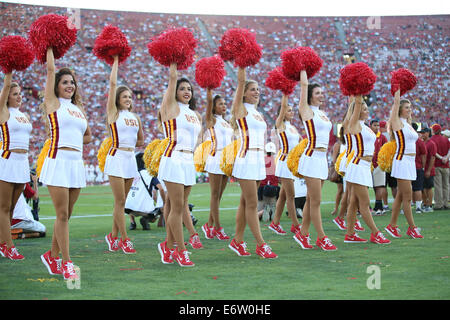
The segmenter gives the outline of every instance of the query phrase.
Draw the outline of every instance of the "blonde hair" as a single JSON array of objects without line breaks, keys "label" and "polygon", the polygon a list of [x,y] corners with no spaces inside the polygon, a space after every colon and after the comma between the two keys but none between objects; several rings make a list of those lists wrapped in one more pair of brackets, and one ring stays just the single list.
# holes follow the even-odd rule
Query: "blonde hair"
[{"label": "blonde hair", "polygon": [[[12,89],[16,87],[19,87],[17,88],[21,89],[19,84],[16,82],[11,82],[9,93],[10,94]],[[6,102],[7,107],[9,107],[9,106],[8,102],[9,98]]]},{"label": "blonde hair", "polygon": [[398,115],[400,116],[402,110],[404,105],[407,104],[411,104],[411,102],[407,99],[401,99],[399,105],[399,111]]},{"label": "blonde hair", "polygon": [[[116,108],[119,110],[120,103],[119,105],[120,100],[120,96],[122,92],[127,91],[129,91],[131,95],[132,93],[132,92],[130,88],[124,85],[120,85],[116,90],[116,95],[115,100]],[[133,104],[131,101],[131,104],[128,110],[129,111],[131,112],[133,108]]]}]

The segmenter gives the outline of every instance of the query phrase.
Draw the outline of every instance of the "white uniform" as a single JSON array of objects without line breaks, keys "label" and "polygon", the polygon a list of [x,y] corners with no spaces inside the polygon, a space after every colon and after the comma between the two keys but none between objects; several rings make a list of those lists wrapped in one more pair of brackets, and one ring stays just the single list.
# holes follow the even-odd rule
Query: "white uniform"
[{"label": "white uniform", "polygon": [[134,179],[126,200],[125,207],[126,208],[137,212],[148,213],[152,212],[155,208],[154,201],[148,190],[145,185],[150,186],[152,178],[149,174],[146,169],[142,169]]},{"label": "white uniform", "polygon": [[[416,146],[416,142],[418,138],[418,134],[407,121],[406,119],[400,118],[403,124],[403,128],[395,132],[394,133],[395,138],[397,146],[392,165],[391,176],[395,178],[414,181],[417,177],[415,162]],[[406,155],[408,154],[415,154],[413,155]]]},{"label": "white uniform", "polygon": [[281,151],[280,155],[277,160],[276,168],[275,172],[275,176],[282,178],[294,179],[294,176],[287,166],[287,158],[288,154],[299,142],[300,136],[296,128],[287,121],[284,121],[285,129],[283,132],[277,133],[280,141]]},{"label": "white uniform", "polygon": [[299,160],[298,173],[306,177],[317,178],[322,180],[326,180],[328,176],[328,169],[327,152],[314,150],[316,148],[328,148],[330,131],[333,125],[323,111],[319,110],[319,107],[315,106],[310,106],[314,114],[312,119],[303,122],[305,127],[308,138],[308,144]]},{"label": "white uniform", "polygon": [[10,151],[16,149],[29,150],[29,140],[32,126],[27,117],[17,108],[8,108],[10,115],[9,120],[0,125],[0,134],[2,145],[0,152],[0,180],[12,183],[25,183],[30,181],[30,173],[28,153],[17,153]]},{"label": "white uniform", "polygon": [[232,176],[239,179],[252,180],[260,181],[266,179],[266,172],[264,156],[265,140],[265,135],[267,126],[261,114],[256,110],[255,105],[244,103],[244,105],[248,113],[246,116],[240,119],[236,120],[239,130],[241,142],[240,148],[237,154],[235,162],[233,167]]},{"label": "white uniform", "polygon": [[[110,124],[110,132],[112,139],[112,146],[107,155],[104,169],[104,173],[109,176],[113,176],[128,179],[136,177],[138,174],[137,169],[137,165],[134,153],[134,149],[136,145],[137,137],[139,129],[139,123],[137,118],[134,114],[127,110],[121,110],[116,121]],[[120,150],[119,148],[132,148],[133,151]]]},{"label": "white uniform", "polygon": [[215,125],[209,129],[209,131],[211,142],[211,151],[206,161],[205,169],[208,173],[225,175],[220,168],[220,164],[224,147],[231,143],[231,141],[233,134],[233,130],[229,123],[221,116],[215,115],[216,121]]},{"label": "white uniform", "polygon": [[376,135],[369,127],[364,124],[364,121],[359,121],[362,128],[361,132],[355,135],[354,136],[355,145],[354,146],[355,151],[355,155],[350,163],[346,169],[346,180],[349,182],[369,187],[373,187],[372,175],[371,170],[371,161],[367,161],[360,158],[368,156],[373,156],[375,145]]},{"label": "white uniform", "polygon": [[182,184],[186,186],[190,186],[196,184],[196,172],[193,157],[193,152],[198,140],[198,136],[201,130],[201,124],[195,112],[189,108],[187,104],[178,103],[180,110],[180,114],[176,117],[163,123],[165,135],[166,138],[169,138],[169,143],[161,158],[158,173],[158,180],[162,181]]},{"label": "white uniform", "polygon": [[[49,151],[44,161],[39,180],[46,185],[63,187],[68,188],[81,188],[86,186],[86,175],[82,158],[83,144],[83,137],[87,128],[87,121],[81,110],[68,99],[59,98],[60,104],[59,109],[52,113],[47,115],[49,122],[51,138],[51,143]],[[60,150],[61,147],[69,147],[78,151],[64,150]]]}]

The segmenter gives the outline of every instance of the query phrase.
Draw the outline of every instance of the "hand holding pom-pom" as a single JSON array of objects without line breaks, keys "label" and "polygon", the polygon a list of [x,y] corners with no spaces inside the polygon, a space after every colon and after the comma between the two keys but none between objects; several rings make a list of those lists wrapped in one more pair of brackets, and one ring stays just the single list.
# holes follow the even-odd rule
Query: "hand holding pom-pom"
[{"label": "hand holding pom-pom", "polygon": [[400,96],[411,90],[415,87],[417,83],[417,79],[415,75],[409,70],[404,68],[401,68],[391,72],[391,93],[394,97],[396,91],[400,89]]},{"label": "hand holding pom-pom", "polygon": [[321,68],[323,64],[323,61],[313,49],[308,47],[297,47],[297,48],[285,50],[281,55],[282,63],[282,70],[284,74],[287,78],[295,81],[299,81],[300,77],[300,73],[302,70],[306,71],[308,78],[312,78]]},{"label": "hand holding pom-pom", "polygon": [[257,43],[255,34],[246,29],[234,28],[226,31],[221,39],[219,49],[219,54],[224,61],[234,61],[235,65],[243,68],[257,64],[262,56],[262,47]]},{"label": "hand holding pom-pom", "polygon": [[195,49],[197,45],[197,41],[192,33],[186,28],[172,28],[167,30],[158,36],[151,39],[147,46],[149,54],[157,61],[168,68],[173,63],[177,63],[177,69],[180,70],[187,69],[194,61]]},{"label": "hand holding pom-pom", "polygon": [[215,55],[215,56],[203,58],[199,60],[196,64],[195,73],[195,79],[199,86],[203,88],[210,89],[214,89],[220,87],[223,80],[226,74],[223,61],[219,56]]},{"label": "hand holding pom-pom", "polygon": [[266,86],[273,90],[280,90],[283,94],[288,95],[292,94],[294,90],[297,83],[298,82],[287,78],[286,78],[282,71],[281,67],[276,67],[268,73],[268,77],[267,77],[265,82]]},{"label": "hand holding pom-pom", "polygon": [[340,70],[340,74],[339,83],[342,94],[346,96],[368,95],[372,91],[377,78],[375,74],[371,68],[366,64],[362,62],[350,64]]},{"label": "hand holding pom-pom", "polygon": [[29,38],[34,48],[37,59],[42,63],[46,62],[47,49],[52,48],[55,59],[59,59],[75,44],[77,37],[77,30],[69,20],[68,17],[54,14],[49,14],[40,17],[31,24],[29,32]]},{"label": "hand holding pom-pom", "polygon": [[22,71],[28,68],[33,62],[35,57],[34,55],[33,48],[29,42],[24,38],[20,36],[4,36],[0,41],[0,66],[2,70],[5,74],[10,73],[14,70]]},{"label": "hand holding pom-pom", "polygon": [[118,60],[119,64],[123,63],[130,55],[131,49],[125,36],[118,27],[107,25],[102,31],[95,41],[94,45],[93,52],[99,59],[104,60],[107,64],[112,65],[114,62],[114,56],[118,56]]}]

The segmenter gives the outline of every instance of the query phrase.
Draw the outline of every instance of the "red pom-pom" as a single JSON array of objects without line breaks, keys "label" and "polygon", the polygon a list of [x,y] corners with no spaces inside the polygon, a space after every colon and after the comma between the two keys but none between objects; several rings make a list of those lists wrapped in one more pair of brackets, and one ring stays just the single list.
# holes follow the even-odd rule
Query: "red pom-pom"
[{"label": "red pom-pom", "polygon": [[340,74],[339,83],[341,91],[345,96],[358,95],[367,95],[372,91],[377,78],[375,74],[371,68],[366,64],[362,62],[350,64],[340,70]]},{"label": "red pom-pom", "polygon": [[195,79],[199,86],[203,88],[212,89],[220,87],[223,80],[226,74],[223,60],[219,56],[215,55],[215,56],[203,58],[199,60],[196,64],[195,73]]},{"label": "red pom-pom", "polygon": [[172,63],[176,63],[179,70],[187,69],[194,61],[195,49],[197,45],[197,41],[192,33],[186,28],[170,28],[158,36],[151,39],[147,46],[150,55],[157,61],[163,65],[169,67]]},{"label": "red pom-pom", "polygon": [[234,28],[226,31],[221,39],[219,49],[219,54],[224,61],[234,61],[235,65],[243,68],[257,64],[262,56],[262,47],[257,43],[255,34],[246,29]]},{"label": "red pom-pom", "polygon": [[35,57],[34,55],[33,48],[29,42],[24,38],[20,36],[4,36],[0,41],[0,66],[2,70],[5,74],[13,71],[14,70],[22,71],[28,68],[33,62]]},{"label": "red pom-pom", "polygon": [[390,73],[391,77],[391,93],[394,97],[396,91],[400,88],[400,95],[404,95],[407,91],[411,90],[415,87],[417,83],[417,79],[415,75],[409,70],[404,68],[400,68]]},{"label": "red pom-pom", "polygon": [[131,48],[128,44],[127,38],[125,36],[117,26],[106,25],[95,41],[94,45],[93,52],[99,59],[104,60],[107,64],[112,65],[114,62],[114,56],[118,56],[119,64],[123,63],[130,55],[131,51]]},{"label": "red pom-pom", "polygon": [[37,59],[42,63],[46,63],[46,57],[47,49],[51,47],[53,50],[54,59],[59,59],[75,44],[77,37],[77,29],[71,22],[68,17],[54,14],[49,14],[40,17],[31,24],[29,32],[29,38],[34,48]]},{"label": "red pom-pom", "polygon": [[281,55],[282,63],[282,71],[286,77],[292,80],[299,81],[300,79],[300,71],[305,70],[308,78],[312,78],[321,68],[323,64],[323,61],[313,49],[309,47],[297,47],[297,48],[285,50]]},{"label": "red pom-pom", "polygon": [[283,94],[288,95],[292,94],[294,90],[297,83],[297,81],[291,80],[285,77],[285,76],[282,71],[281,67],[276,67],[268,73],[268,77],[267,77],[265,82],[266,86],[273,90],[280,90]]}]

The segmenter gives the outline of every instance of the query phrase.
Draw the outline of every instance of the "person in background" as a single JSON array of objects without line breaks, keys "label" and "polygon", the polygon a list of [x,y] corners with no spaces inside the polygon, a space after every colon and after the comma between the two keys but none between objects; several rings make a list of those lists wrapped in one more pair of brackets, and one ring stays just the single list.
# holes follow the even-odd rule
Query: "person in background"
[{"label": "person in background", "polygon": [[427,150],[427,154],[426,161],[424,165],[424,185],[422,197],[423,199],[423,212],[433,212],[432,204],[433,198],[433,193],[435,170],[435,161],[437,150],[436,144],[431,140],[431,128],[423,128],[420,132],[421,138],[424,142]]},{"label": "person in background", "polygon": [[375,147],[373,156],[372,161],[373,168],[372,175],[373,183],[373,187],[375,191],[375,204],[374,209],[375,215],[381,215],[385,214],[385,210],[383,206],[383,200],[385,197],[387,201],[386,178],[386,173],[378,167],[378,154],[382,146],[388,141],[385,135],[381,133],[379,121],[375,119],[370,122],[370,127],[372,131],[376,134]]},{"label": "person in background", "polygon": [[445,210],[449,209],[448,205],[449,195],[449,170],[450,144],[449,139],[445,136],[441,134],[442,127],[438,124],[434,124],[432,127],[433,135],[430,139],[436,144],[437,150],[435,164],[435,172],[434,185],[435,189],[434,194],[434,202],[435,200],[434,210]]},{"label": "person in background", "polygon": [[275,159],[274,155],[276,152],[276,148],[274,142],[268,142],[265,147],[266,154],[265,158],[266,174],[266,179],[262,180],[258,189],[258,214],[260,221],[261,219],[265,222],[272,220],[272,217],[275,213],[277,199],[280,191],[279,183],[279,179],[275,174]]},{"label": "person in background", "polygon": [[[415,204],[415,209],[416,213],[422,213],[422,196],[424,177],[424,167],[426,159],[427,153],[426,147],[424,141],[420,138],[416,140],[416,155],[415,159],[416,171],[416,176],[417,174],[416,180],[412,181],[413,201]],[[412,123],[412,126],[417,133],[418,123]]]}]

